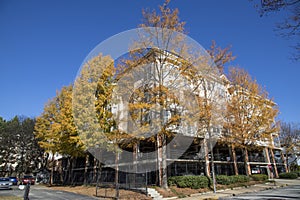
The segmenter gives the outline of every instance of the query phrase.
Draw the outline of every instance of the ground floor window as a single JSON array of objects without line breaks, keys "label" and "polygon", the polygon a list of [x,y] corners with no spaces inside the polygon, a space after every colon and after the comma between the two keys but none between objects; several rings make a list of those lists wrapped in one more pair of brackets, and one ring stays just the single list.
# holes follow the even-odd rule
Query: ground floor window
[{"label": "ground floor window", "polygon": [[205,167],[204,162],[187,162],[184,161],[180,162],[175,162],[171,163],[168,167],[168,177],[172,176],[176,176],[193,175],[204,175]]},{"label": "ground floor window", "polygon": [[216,175],[234,175],[234,172],[233,163],[215,163],[215,171]]}]

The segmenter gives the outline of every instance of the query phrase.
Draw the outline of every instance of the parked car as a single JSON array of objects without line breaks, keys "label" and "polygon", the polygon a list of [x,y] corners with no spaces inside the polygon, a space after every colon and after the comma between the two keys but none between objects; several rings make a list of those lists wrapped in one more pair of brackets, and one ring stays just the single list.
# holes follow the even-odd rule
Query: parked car
[{"label": "parked car", "polygon": [[254,174],[261,174],[261,170],[258,168],[252,168],[251,173]]},{"label": "parked car", "polygon": [[17,185],[18,184],[18,180],[17,177],[9,177],[9,180],[14,184],[12,185]]},{"label": "parked car", "polygon": [[10,178],[5,178],[1,177],[0,180],[0,189],[13,189],[11,188],[12,184],[12,182],[8,179]]},{"label": "parked car", "polygon": [[35,178],[32,176],[24,176],[21,180],[21,184],[26,185],[29,183],[32,185],[36,184],[35,183]]}]

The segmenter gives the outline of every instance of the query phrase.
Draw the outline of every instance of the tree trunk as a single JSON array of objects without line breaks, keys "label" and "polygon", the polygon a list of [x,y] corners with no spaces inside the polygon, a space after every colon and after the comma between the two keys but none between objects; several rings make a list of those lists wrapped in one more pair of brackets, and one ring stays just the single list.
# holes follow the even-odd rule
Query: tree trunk
[{"label": "tree trunk", "polygon": [[204,154],[205,162],[205,174],[207,177],[211,177],[210,172],[210,168],[209,155],[207,141],[204,137],[203,144],[204,152],[205,156]]},{"label": "tree trunk", "polygon": [[72,178],[73,173],[71,172],[73,172],[72,167],[73,169],[74,160],[73,162],[74,158],[73,157],[69,157],[68,160],[68,168],[67,169],[68,173],[68,177],[67,175],[68,179],[67,184],[72,184],[73,183]]},{"label": "tree trunk", "polygon": [[278,178],[279,177],[277,167],[275,158],[274,153],[272,149],[270,149],[271,157],[273,164],[273,168],[274,168],[273,172],[275,173],[275,178]]},{"label": "tree trunk", "polygon": [[209,145],[211,156],[211,169],[212,173],[213,187],[213,192],[216,193],[216,181],[215,172],[214,159],[214,155],[212,142],[212,138],[210,130],[207,132],[209,132],[209,136],[210,142],[209,140]]},{"label": "tree trunk", "polygon": [[246,146],[243,150],[244,156],[244,162],[246,175],[249,176],[251,175],[251,171],[249,162],[248,151]]},{"label": "tree trunk", "polygon": [[168,189],[167,176],[167,160],[166,143],[166,137],[164,134],[162,137],[162,186],[164,189]]},{"label": "tree trunk", "polygon": [[63,167],[66,169],[63,170],[64,176],[63,181],[63,185],[68,185],[69,183],[69,178],[70,174],[69,176],[70,161],[70,157],[67,157],[67,166]]},{"label": "tree trunk", "polygon": [[52,164],[50,176],[50,182],[49,180],[50,185],[53,185],[53,181],[54,167],[54,153],[52,156],[52,162],[51,160]]},{"label": "tree trunk", "polygon": [[158,169],[158,180],[159,186],[165,189],[169,188],[168,187],[167,182],[167,173],[166,156],[166,140],[165,135],[159,135],[158,133],[157,138],[157,151]]},{"label": "tree trunk", "polygon": [[92,181],[93,183],[97,182],[97,178],[96,180],[97,176],[96,173],[97,175],[97,161],[95,157],[94,156],[93,167],[93,177]]},{"label": "tree trunk", "polygon": [[76,178],[74,174],[74,170],[76,166],[77,160],[76,156],[75,159],[73,156],[72,161],[71,172],[72,184],[73,185],[77,184],[76,183],[75,181],[77,180],[74,178]]},{"label": "tree trunk", "polygon": [[162,166],[160,165],[162,165],[161,160],[162,162],[162,155],[161,144],[161,140],[159,135],[158,133],[156,137],[157,153],[157,170],[158,172],[156,176],[156,182],[158,186],[162,186],[161,175],[162,175],[162,169],[161,171]]},{"label": "tree trunk", "polygon": [[234,174],[237,175],[238,175],[238,168],[237,164],[236,153],[234,144],[232,144],[230,150],[233,163],[234,170]]},{"label": "tree trunk", "polygon": [[96,197],[98,197],[98,189],[100,185],[101,181],[101,177],[102,167],[101,162],[97,160],[96,159],[95,157],[96,162],[95,160],[94,164],[95,162],[96,173],[97,171],[96,178]]},{"label": "tree trunk", "polygon": [[60,183],[63,184],[63,173],[62,160],[59,162],[59,173],[60,179]]},{"label": "tree trunk", "polygon": [[285,152],[285,159],[287,172],[290,172],[290,169],[288,156],[288,152]]},{"label": "tree trunk", "polygon": [[271,163],[269,155],[268,147],[266,147],[264,148],[264,152],[265,162],[267,162],[268,164],[272,164]]},{"label": "tree trunk", "polygon": [[138,161],[139,147],[139,143],[138,141],[134,144],[133,149],[133,173],[134,171],[132,178],[132,182],[129,183],[132,184],[135,188],[136,184],[136,175],[138,171]]},{"label": "tree trunk", "polygon": [[45,157],[44,155],[42,161],[42,166],[41,167],[42,169],[46,169],[48,165],[48,161],[50,154],[48,153],[47,152]]},{"label": "tree trunk", "polygon": [[288,171],[286,160],[284,156],[284,154],[281,150],[280,152],[281,158],[285,168],[285,172],[289,172]]},{"label": "tree trunk", "polygon": [[116,199],[118,200],[119,198],[119,153],[117,150],[115,160],[116,167],[115,170],[115,187],[116,191],[115,198]]},{"label": "tree trunk", "polygon": [[89,162],[89,154],[87,153],[85,161],[85,165],[84,178],[84,185],[87,185],[88,183],[88,179],[87,181],[88,176],[88,172]]}]

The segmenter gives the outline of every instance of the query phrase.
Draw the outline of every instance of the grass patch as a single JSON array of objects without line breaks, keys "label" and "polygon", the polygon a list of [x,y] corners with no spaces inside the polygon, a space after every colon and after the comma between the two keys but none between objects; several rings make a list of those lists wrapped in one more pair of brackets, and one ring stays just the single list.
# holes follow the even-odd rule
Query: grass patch
[{"label": "grass patch", "polygon": [[[175,185],[172,186],[170,186],[168,190],[164,190],[164,189],[158,187],[156,188],[163,197],[176,197],[174,196],[181,197],[181,198],[185,196],[186,197],[191,196],[191,194],[202,193],[212,191],[212,187],[211,189],[210,187],[197,189],[187,188],[182,188],[178,187]],[[227,185],[225,185],[217,184],[217,190],[226,189],[232,189],[238,187],[248,187],[252,185],[264,183],[267,181],[248,181],[250,182],[239,183],[235,183]]]},{"label": "grass patch", "polygon": [[0,196],[0,199],[3,200],[23,200],[23,198],[14,196]]}]

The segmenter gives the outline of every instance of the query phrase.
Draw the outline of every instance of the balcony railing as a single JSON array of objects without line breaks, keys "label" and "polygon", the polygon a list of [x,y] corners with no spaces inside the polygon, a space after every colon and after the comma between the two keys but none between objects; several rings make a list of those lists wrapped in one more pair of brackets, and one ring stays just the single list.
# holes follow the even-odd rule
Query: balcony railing
[{"label": "balcony railing", "polygon": [[265,162],[265,158],[262,156],[249,156],[249,162]]},{"label": "balcony railing", "polygon": [[223,154],[214,154],[214,160],[217,161],[228,161],[226,162],[232,161],[231,157],[229,155]]}]

